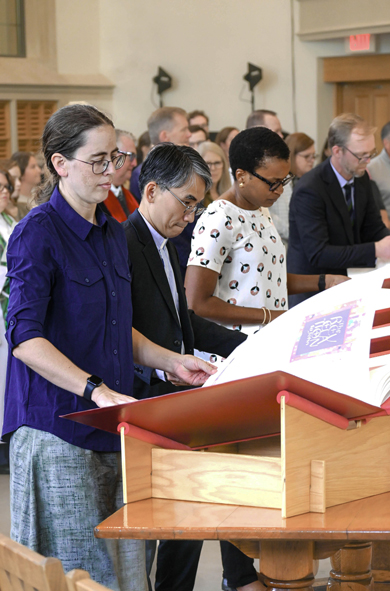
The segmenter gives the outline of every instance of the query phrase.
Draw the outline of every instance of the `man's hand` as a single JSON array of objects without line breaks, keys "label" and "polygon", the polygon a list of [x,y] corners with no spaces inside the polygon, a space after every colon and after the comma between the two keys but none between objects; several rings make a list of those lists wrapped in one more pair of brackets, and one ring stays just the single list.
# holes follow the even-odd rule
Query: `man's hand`
[{"label": "man's hand", "polygon": [[95,388],[92,393],[91,399],[98,407],[103,408],[115,405],[119,405],[121,404],[134,402],[137,400],[132,397],[117,393],[108,388],[104,383],[100,386]]},{"label": "man's hand", "polygon": [[347,276],[341,275],[336,275],[326,274],[325,277],[325,289],[328,289],[344,282],[351,279]]},{"label": "man's hand", "polygon": [[172,368],[170,371],[166,371],[167,379],[176,386],[188,385],[195,386],[200,386],[207,380],[209,376],[214,374],[218,370],[215,366],[197,357],[186,355],[181,355],[181,356],[172,360]]},{"label": "man's hand", "polygon": [[378,258],[388,261],[390,261],[390,236],[387,236],[375,243],[375,256]]}]

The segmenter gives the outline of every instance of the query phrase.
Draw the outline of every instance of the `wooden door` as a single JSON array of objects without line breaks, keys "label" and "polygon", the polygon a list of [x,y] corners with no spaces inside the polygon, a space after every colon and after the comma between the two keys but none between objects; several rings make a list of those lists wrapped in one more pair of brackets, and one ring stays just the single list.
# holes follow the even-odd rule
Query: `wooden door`
[{"label": "wooden door", "polygon": [[390,81],[384,81],[382,82],[355,82],[341,83],[337,84],[337,98],[336,115],[347,112],[355,113],[361,116],[373,126],[377,128],[375,133],[376,147],[379,152],[382,148],[382,144],[380,134],[383,125],[390,121]]}]

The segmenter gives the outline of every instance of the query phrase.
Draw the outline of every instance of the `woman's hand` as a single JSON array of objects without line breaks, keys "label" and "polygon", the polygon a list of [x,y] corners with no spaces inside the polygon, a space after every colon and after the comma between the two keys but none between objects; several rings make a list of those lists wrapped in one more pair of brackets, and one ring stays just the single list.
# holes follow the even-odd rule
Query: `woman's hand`
[{"label": "woman's hand", "polygon": [[176,386],[188,385],[195,386],[200,386],[207,380],[209,376],[214,374],[218,370],[215,366],[197,357],[186,355],[181,355],[172,361],[172,368],[170,371],[166,371],[167,379]]},{"label": "woman's hand", "polygon": [[346,276],[342,275],[338,275],[326,274],[325,277],[325,289],[328,289],[344,282],[350,280],[350,278]]},{"label": "woman's hand", "polygon": [[132,397],[117,393],[108,388],[104,383],[100,386],[95,388],[92,393],[91,399],[99,408],[103,408],[111,406],[134,402],[137,400]]}]

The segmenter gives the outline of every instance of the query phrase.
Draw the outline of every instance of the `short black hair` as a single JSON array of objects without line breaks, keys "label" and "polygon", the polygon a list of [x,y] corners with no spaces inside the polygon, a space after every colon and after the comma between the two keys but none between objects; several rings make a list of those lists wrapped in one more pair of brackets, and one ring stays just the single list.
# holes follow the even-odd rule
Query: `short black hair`
[{"label": "short black hair", "polygon": [[275,111],[264,109],[260,109],[254,111],[248,116],[246,124],[247,129],[257,126],[263,126],[265,123],[265,119],[266,115],[275,116],[276,118],[277,114]]},{"label": "short black hair", "polygon": [[181,146],[166,142],[159,144],[150,151],[142,165],[139,180],[139,188],[142,196],[145,187],[149,182],[154,181],[163,188],[178,188],[187,184],[196,174],[205,182],[205,191],[208,191],[212,185],[211,173],[209,167],[197,151],[188,146]]},{"label": "short black hair", "polygon": [[286,143],[282,140],[278,134],[265,127],[255,127],[241,131],[232,141],[229,150],[229,160],[234,179],[237,168],[250,172],[264,165],[266,160],[274,158],[280,160],[288,161],[290,156],[290,151]]},{"label": "short black hair", "polygon": [[382,127],[381,132],[381,139],[382,141],[390,136],[390,122],[388,122]]}]

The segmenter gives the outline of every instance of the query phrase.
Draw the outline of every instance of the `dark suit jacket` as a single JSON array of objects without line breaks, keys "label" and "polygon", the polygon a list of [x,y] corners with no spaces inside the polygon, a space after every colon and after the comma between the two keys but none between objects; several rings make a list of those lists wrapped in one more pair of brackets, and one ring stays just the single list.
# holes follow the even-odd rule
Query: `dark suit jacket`
[{"label": "dark suit jacket", "polygon": [[[232,331],[200,317],[188,309],[177,253],[173,245],[168,241],[167,246],[175,277],[179,300],[180,318],[179,322],[164,267],[152,236],[140,213],[136,210],[123,225],[126,235],[132,269],[132,286],[133,326],[150,340],[170,350],[180,353],[183,341],[186,354],[193,354],[194,348],[221,355],[225,357],[247,338],[245,334],[236,331]],[[145,398],[182,390],[182,386],[178,389],[169,382],[163,382],[153,377],[153,369],[135,364],[134,397]]]},{"label": "dark suit jacket", "polygon": [[354,185],[355,219],[353,228],[350,220],[343,192],[328,159],[301,178],[294,189],[290,204],[290,214],[289,218],[290,228],[287,258],[288,272],[300,274],[314,274],[329,273],[346,275],[348,267],[375,267],[375,248],[374,243],[390,233],[383,223],[371,190],[369,177],[366,172],[361,178],[355,178]]}]

